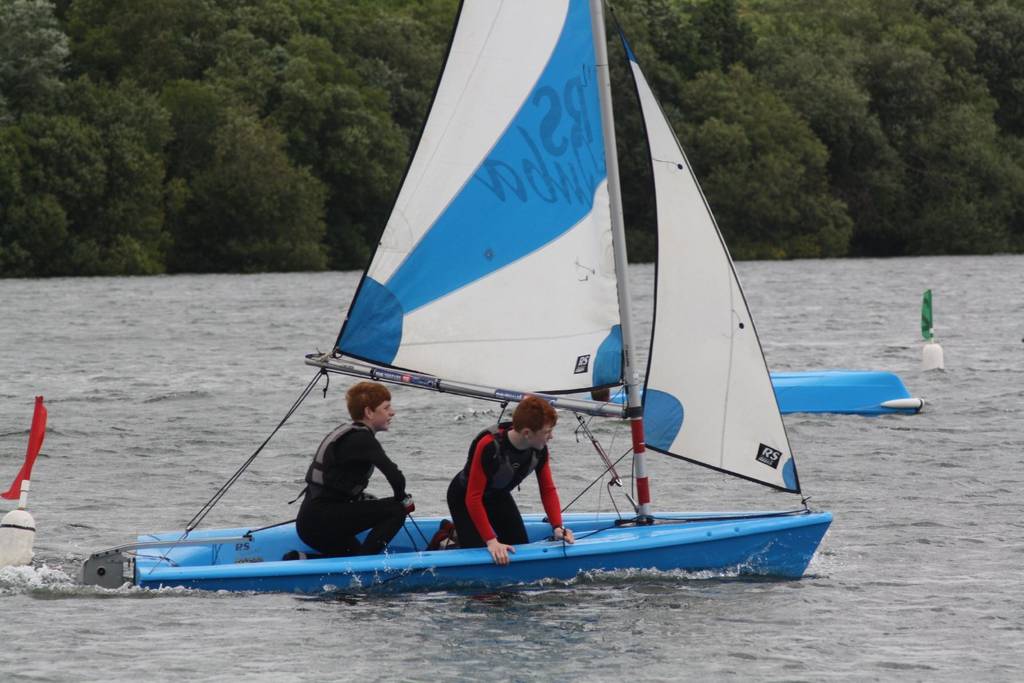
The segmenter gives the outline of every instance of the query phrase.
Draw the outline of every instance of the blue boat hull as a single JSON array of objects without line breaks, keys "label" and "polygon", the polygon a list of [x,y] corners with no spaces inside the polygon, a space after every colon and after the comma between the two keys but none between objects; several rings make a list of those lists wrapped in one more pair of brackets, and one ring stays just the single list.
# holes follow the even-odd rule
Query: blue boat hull
[{"label": "blue boat hull", "polygon": [[[801,413],[826,413],[876,415],[893,413],[914,414],[920,411],[925,403],[921,399],[912,397],[899,376],[889,371],[827,370],[829,371],[772,372],[770,376],[780,412],[784,414]],[[624,395],[620,392],[612,396],[611,402],[624,403]]]},{"label": "blue boat hull", "polygon": [[169,547],[140,550],[135,565],[135,584],[146,588],[179,587],[208,590],[317,593],[326,591],[377,588],[392,590],[438,589],[464,587],[497,588],[555,580],[569,581],[584,573],[647,569],[666,571],[709,572],[718,575],[754,575],[796,578],[801,577],[832,520],[830,512],[802,512],[792,513],[673,513],[659,516],[659,523],[649,526],[615,526],[614,515],[568,514],[565,521],[577,533],[577,543],[570,545],[545,539],[551,528],[538,515],[526,516],[531,543],[517,546],[509,566],[496,566],[485,549],[424,551],[426,538],[436,531],[440,518],[409,520],[384,555],[287,561],[279,559],[290,550],[310,550],[297,539],[292,522],[251,533],[246,529],[220,529],[191,533],[190,540],[249,535],[247,539],[229,543],[170,547],[181,532],[142,536],[139,541],[169,540]]},{"label": "blue boat hull", "polygon": [[876,415],[891,413],[913,414],[919,412],[924,402],[912,397],[899,377],[891,372],[871,371],[829,370],[831,371],[771,372],[771,378],[780,411],[785,414],[794,413],[830,413]]}]

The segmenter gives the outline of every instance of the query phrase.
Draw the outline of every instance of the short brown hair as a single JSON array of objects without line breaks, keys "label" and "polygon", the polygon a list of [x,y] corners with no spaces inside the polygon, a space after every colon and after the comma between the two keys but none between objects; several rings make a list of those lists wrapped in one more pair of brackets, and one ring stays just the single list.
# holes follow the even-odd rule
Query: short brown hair
[{"label": "short brown hair", "polygon": [[558,418],[557,414],[553,407],[545,400],[535,396],[528,396],[519,403],[513,414],[513,429],[519,431],[523,429],[530,429],[534,431],[539,431],[547,425],[555,425]]},{"label": "short brown hair", "polygon": [[352,419],[357,421],[363,419],[365,409],[374,410],[386,401],[391,401],[391,394],[385,386],[373,382],[363,381],[352,386],[347,392],[346,397],[348,410]]}]

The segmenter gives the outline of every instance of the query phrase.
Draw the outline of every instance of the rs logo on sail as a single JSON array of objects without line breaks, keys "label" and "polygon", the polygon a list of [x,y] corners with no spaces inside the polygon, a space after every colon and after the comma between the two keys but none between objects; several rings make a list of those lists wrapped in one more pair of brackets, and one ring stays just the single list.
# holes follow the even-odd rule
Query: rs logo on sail
[{"label": "rs logo on sail", "polygon": [[763,444],[759,444],[759,449],[755,460],[776,469],[780,461],[781,461],[783,454],[782,452],[769,446]]}]

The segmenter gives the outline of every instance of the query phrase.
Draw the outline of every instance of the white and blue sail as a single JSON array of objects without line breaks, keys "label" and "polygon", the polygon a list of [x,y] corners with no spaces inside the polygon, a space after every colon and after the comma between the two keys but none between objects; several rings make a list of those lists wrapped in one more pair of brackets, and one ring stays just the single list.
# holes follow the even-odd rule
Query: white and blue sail
[{"label": "white and blue sail", "polygon": [[464,2],[446,64],[420,141],[379,244],[354,299],[335,347],[341,354],[370,362],[478,384],[522,391],[567,391],[619,384],[622,376],[622,347],[611,239],[606,164],[602,143],[591,20],[587,0],[517,0],[513,2]]},{"label": "white and blue sail", "polygon": [[645,440],[650,449],[787,491],[800,492],[795,463],[757,335],[728,250],[684,152],[631,51],[627,49],[649,142],[657,206],[658,242],[655,313],[644,399]]}]

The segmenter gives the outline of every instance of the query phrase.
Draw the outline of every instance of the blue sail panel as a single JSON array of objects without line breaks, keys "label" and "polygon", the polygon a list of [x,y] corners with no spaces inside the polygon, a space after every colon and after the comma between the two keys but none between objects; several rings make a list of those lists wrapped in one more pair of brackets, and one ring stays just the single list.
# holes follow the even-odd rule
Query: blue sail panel
[{"label": "blue sail panel", "polygon": [[391,362],[397,352],[401,340],[404,315],[400,303],[390,290],[370,277],[365,277],[363,281],[360,291],[348,315],[348,323],[345,327],[337,344],[338,348],[351,355],[364,359],[387,363]]},{"label": "blue sail panel", "polygon": [[587,1],[572,1],[561,35],[543,73],[509,126],[463,188],[386,283],[406,314],[528,255],[566,232],[591,211],[595,190],[606,177],[598,97],[593,71],[593,39]]}]

